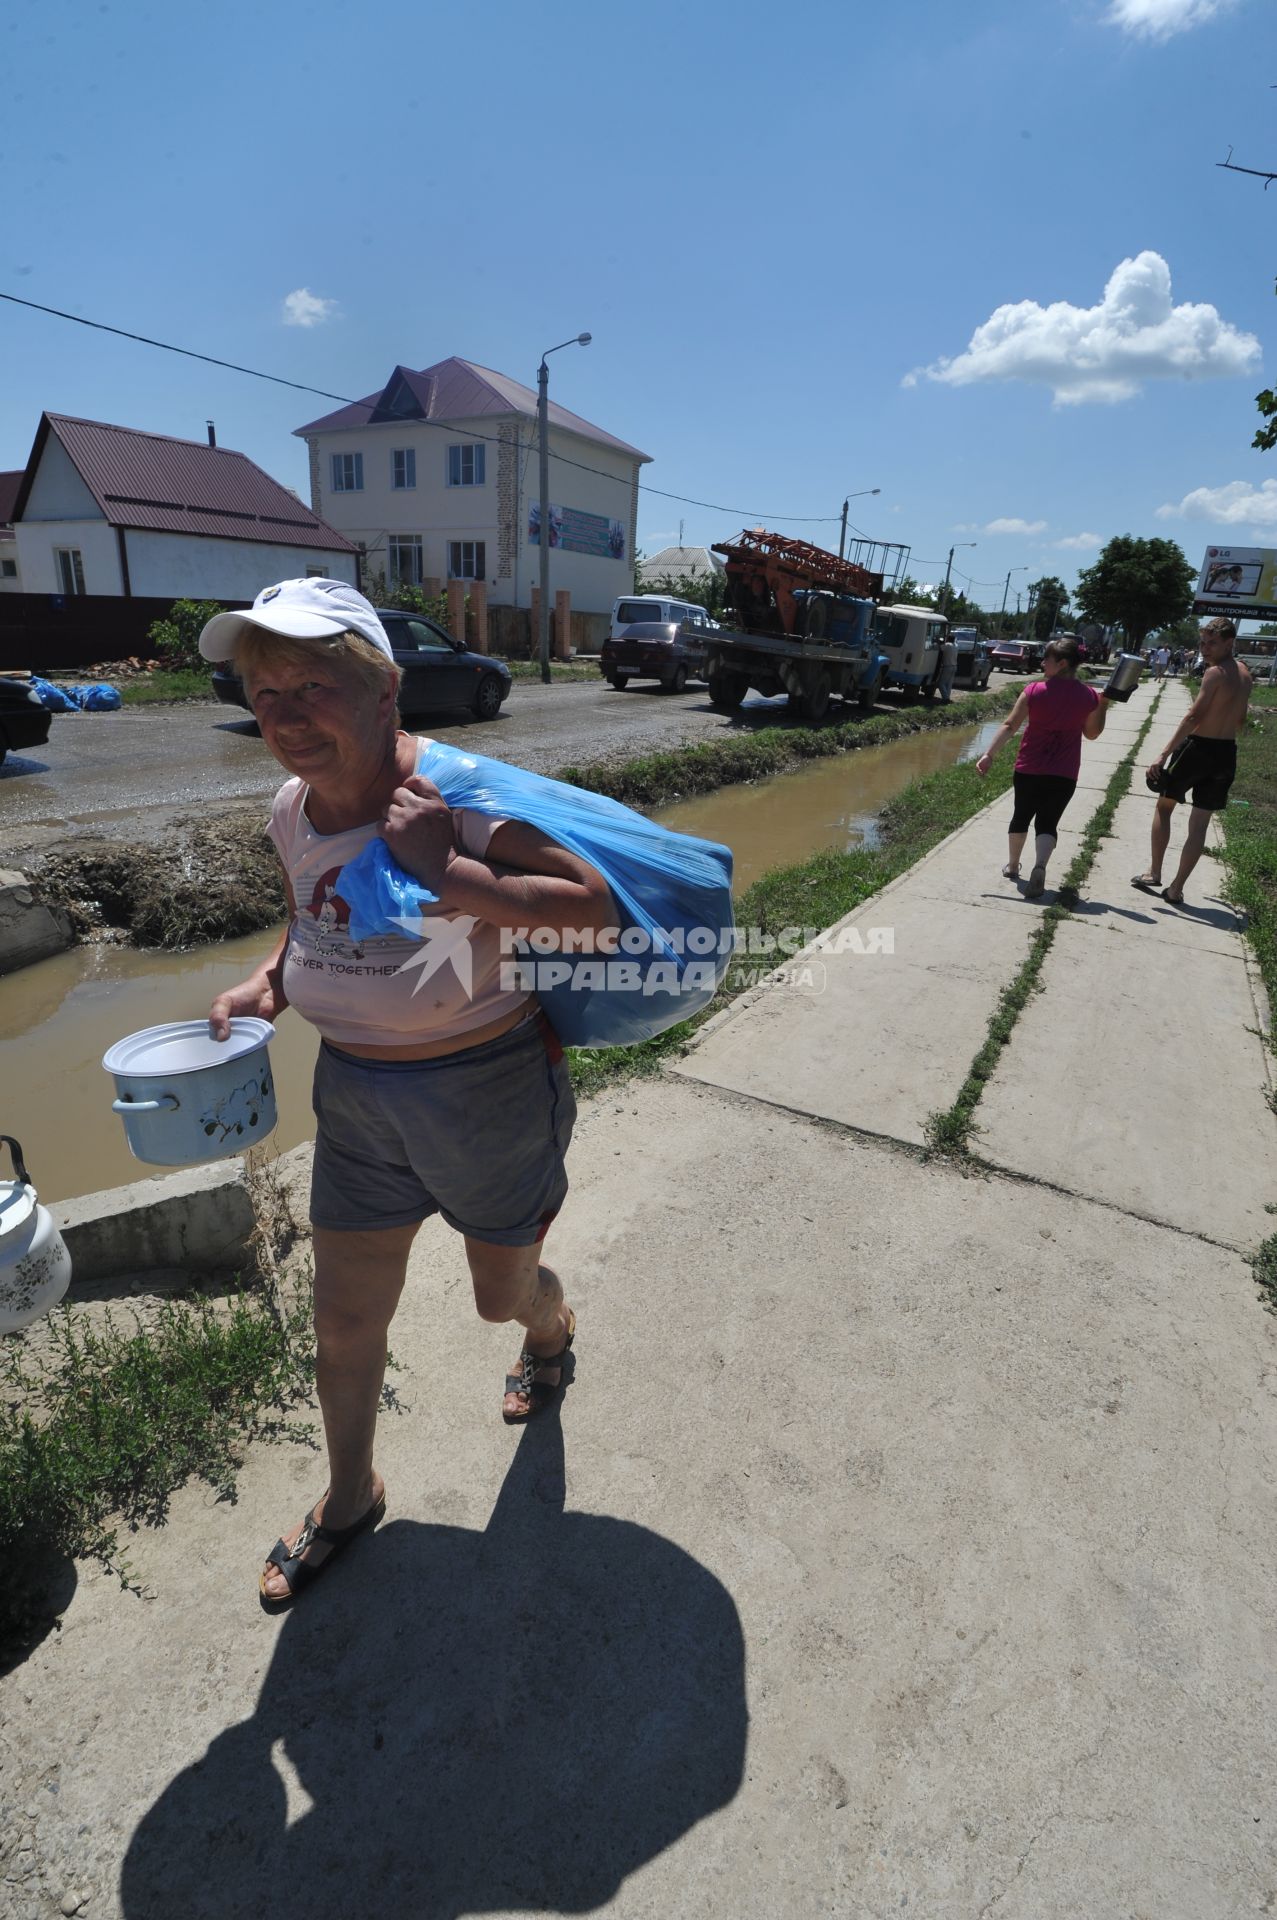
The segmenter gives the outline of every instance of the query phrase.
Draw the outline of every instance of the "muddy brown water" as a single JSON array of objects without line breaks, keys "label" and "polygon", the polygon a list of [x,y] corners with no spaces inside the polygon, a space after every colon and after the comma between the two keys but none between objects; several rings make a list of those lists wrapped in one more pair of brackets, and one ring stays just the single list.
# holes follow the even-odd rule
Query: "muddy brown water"
[{"label": "muddy brown water", "polygon": [[[114,1084],[100,1062],[111,1043],[144,1027],[203,1016],[217,993],[245,977],[274,943],[269,931],[192,952],[173,954],[115,946],[83,946],[0,980],[0,1129],[21,1141],[30,1175],[46,1203],[118,1186],[164,1172],[132,1158],[121,1121],[111,1110]],[[980,752],[996,728],[996,723],[912,737],[748,786],[736,786],[663,809],[655,816],[667,825],[733,846],[738,891],[772,867],[797,863],[821,848],[873,845],[877,811],[912,781]],[[318,1040],[314,1030],[290,1014],[281,1021],[271,1048],[280,1118],[272,1143],[283,1151],[311,1137],[310,1081]],[[0,1159],[0,1179],[9,1177],[7,1152]]]}]

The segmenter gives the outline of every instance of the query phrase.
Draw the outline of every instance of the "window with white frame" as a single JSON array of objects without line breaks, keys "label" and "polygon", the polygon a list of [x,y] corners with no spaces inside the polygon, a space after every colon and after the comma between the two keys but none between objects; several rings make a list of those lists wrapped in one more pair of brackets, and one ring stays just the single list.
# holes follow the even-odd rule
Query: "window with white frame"
[{"label": "window with white frame", "polygon": [[82,595],[86,592],[81,553],[78,549],[56,548],[55,557],[61,592],[66,595]]},{"label": "window with white frame", "polygon": [[423,577],[423,544],[421,536],[391,535],[388,556],[391,582],[397,586],[421,584]]},{"label": "window with white frame", "polygon": [[392,450],[392,489],[397,490],[405,490],[416,489],[415,449],[410,448]]},{"label": "window with white frame", "polygon": [[335,453],[331,456],[332,474],[332,487],[334,492],[362,491],[364,487],[362,453]]},{"label": "window with white frame", "polygon": [[15,560],[3,558],[0,562],[0,577],[9,578],[17,578],[17,565]]},{"label": "window with white frame", "polygon": [[305,577],[310,578],[323,578],[327,577],[324,567],[312,567],[308,566],[305,570]]},{"label": "window with white frame", "polygon": [[486,572],[484,541],[455,541],[449,543],[449,577],[457,579],[484,579]]},{"label": "window with white frame", "polygon": [[448,486],[481,486],[485,484],[485,445],[481,442],[472,442],[448,447]]}]

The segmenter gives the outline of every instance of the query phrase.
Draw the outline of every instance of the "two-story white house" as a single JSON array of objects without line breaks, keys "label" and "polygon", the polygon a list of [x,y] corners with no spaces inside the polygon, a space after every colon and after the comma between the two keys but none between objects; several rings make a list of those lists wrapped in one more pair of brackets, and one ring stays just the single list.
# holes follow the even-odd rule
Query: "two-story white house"
[{"label": "two-story white house", "polygon": [[[458,579],[486,580],[490,604],[527,608],[539,579],[539,480],[536,393],[503,375],[453,357],[419,372],[397,366],[381,391],[294,430],[309,448],[312,509],[363,549],[363,576],[370,586],[381,573],[389,586]],[[632,587],[639,470],[650,457],[553,402],[549,403],[551,589],[570,591],[574,610],[603,614]]]}]

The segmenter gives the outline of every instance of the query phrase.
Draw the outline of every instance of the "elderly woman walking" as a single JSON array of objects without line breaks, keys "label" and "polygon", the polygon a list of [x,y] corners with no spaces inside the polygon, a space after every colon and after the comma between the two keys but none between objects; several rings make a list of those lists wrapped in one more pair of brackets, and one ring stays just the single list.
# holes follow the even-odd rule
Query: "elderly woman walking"
[{"label": "elderly woman walking", "polygon": [[[398,666],[371,604],[344,582],[306,578],[266,588],[247,612],[218,614],[201,632],[205,658],[234,661],[264,741],[289,776],[274,801],[269,830],[285,870],[289,921],[273,952],[248,979],[214,999],[209,1018],[214,1039],[227,1039],[234,1016],[276,1019],[290,1005],[321,1034],[314,1089],[316,1136],[311,1190],[318,1392],[328,1449],[329,1487],[310,1513],[276,1543],[258,1580],[263,1606],[286,1608],[356,1536],[382,1519],[386,1492],[373,1460],[376,1416],[386,1361],[388,1328],[404,1284],[409,1250],[421,1222],[436,1212],[463,1236],[478,1314],[492,1323],[517,1322],[525,1336],[501,1409],[507,1422],[523,1422],[554,1400],[576,1324],[556,1274],[539,1261],[540,1245],[568,1190],[564,1161],[576,1111],[563,1053],[531,995],[502,981],[502,929],[600,930],[616,917],[607,883],[596,870],[529,825],[449,809],[434,784],[417,773],[419,741],[398,728]],[[439,898],[441,962],[426,973],[422,942],[396,934],[353,941],[336,883],[340,871],[374,836],[384,837],[396,862]]]},{"label": "elderly woman walking", "polygon": [[1009,829],[1008,860],[1002,871],[1005,878],[1019,880],[1022,854],[1031,826],[1035,832],[1035,859],[1024,890],[1027,897],[1039,897],[1044,889],[1047,864],[1056,845],[1059,821],[1075,790],[1080,769],[1082,738],[1097,739],[1104,728],[1108,702],[1093,688],[1075,679],[1080,657],[1077,641],[1069,637],[1046,645],[1043,662],[1044,678],[1027,686],[976,766],[983,777],[1002,746],[1028,722],[1027,732],[1017,754],[1014,776],[1014,809]]}]

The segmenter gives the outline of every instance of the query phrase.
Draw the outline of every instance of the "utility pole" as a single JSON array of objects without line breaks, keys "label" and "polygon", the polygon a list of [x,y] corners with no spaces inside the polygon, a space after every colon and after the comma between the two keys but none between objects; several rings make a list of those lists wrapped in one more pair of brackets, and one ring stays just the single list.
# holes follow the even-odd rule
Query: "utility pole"
[{"label": "utility pole", "polygon": [[539,541],[540,547],[538,645],[542,681],[547,684],[551,682],[550,659],[549,555],[550,547],[549,460],[548,437],[548,354],[571,344],[589,345],[592,336],[586,331],[547,351],[542,355],[538,371],[539,491]]},{"label": "utility pole", "polygon": [[851,498],[875,496],[881,493],[881,488],[876,487],[858,493],[854,493],[844,498],[841,513],[841,524],[838,557],[840,561],[844,560],[848,519],[849,502]]},{"label": "utility pole", "polygon": [[964,542],[952,544],[949,550],[945,576],[942,592],[943,608],[947,612],[949,600],[950,577],[954,554],[958,545],[975,548],[978,543],[974,542]]}]

